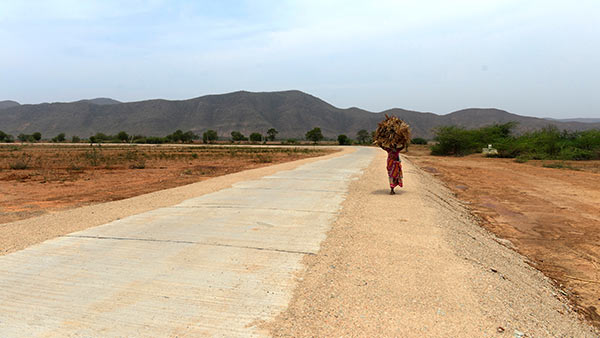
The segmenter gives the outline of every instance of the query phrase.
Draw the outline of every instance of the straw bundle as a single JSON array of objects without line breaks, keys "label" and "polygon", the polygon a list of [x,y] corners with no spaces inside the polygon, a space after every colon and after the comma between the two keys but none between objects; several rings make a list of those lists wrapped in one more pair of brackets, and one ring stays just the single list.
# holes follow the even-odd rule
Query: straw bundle
[{"label": "straw bundle", "polygon": [[386,114],[384,120],[378,124],[378,126],[374,136],[374,144],[388,148],[407,147],[411,139],[411,135],[410,126],[402,120],[394,116],[389,116]]}]

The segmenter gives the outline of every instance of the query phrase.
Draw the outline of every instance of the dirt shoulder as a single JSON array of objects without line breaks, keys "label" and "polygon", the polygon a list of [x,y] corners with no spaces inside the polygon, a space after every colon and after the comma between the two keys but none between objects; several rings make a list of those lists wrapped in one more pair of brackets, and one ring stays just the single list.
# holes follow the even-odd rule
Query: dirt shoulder
[{"label": "dirt shoulder", "polygon": [[426,151],[412,150],[407,157],[445,182],[460,200],[467,201],[471,210],[480,217],[480,224],[500,237],[510,240],[518,252],[530,259],[532,265],[556,281],[577,305],[577,309],[596,325],[600,327],[600,297],[600,247],[600,174],[595,169],[600,163],[596,161],[566,164],[570,167],[578,166],[580,170],[545,168],[540,161],[529,163],[517,163],[511,159],[486,158],[480,155],[473,155],[461,158],[428,156]]},{"label": "dirt shoulder", "polygon": [[[272,165],[262,163],[262,167],[224,175],[212,178],[205,178],[199,182],[156,191],[124,199],[103,203],[98,203],[65,210],[48,213],[42,215],[8,223],[0,224],[0,255],[7,254],[55,237],[103,224],[125,217],[158,208],[177,204],[187,199],[220,190],[228,187],[240,181],[253,179],[272,174],[279,171],[292,169],[300,165],[327,158],[341,156],[346,153],[354,151],[354,148],[346,147],[335,147],[340,151],[320,157],[314,157]],[[98,182],[96,188],[101,189],[106,188]],[[123,176],[114,179],[124,180]]]},{"label": "dirt shoulder", "polygon": [[522,256],[503,245],[501,241],[479,226],[465,207],[436,179],[404,160],[405,187],[397,195],[389,196],[385,164],[385,153],[381,152],[358,180],[352,183],[342,210],[317,255],[305,257],[306,270],[298,276],[298,284],[288,309],[273,322],[262,324],[275,336],[387,336],[420,337],[490,336],[502,331],[509,335],[594,337],[597,333],[565,304],[566,300],[544,275],[527,264]]}]

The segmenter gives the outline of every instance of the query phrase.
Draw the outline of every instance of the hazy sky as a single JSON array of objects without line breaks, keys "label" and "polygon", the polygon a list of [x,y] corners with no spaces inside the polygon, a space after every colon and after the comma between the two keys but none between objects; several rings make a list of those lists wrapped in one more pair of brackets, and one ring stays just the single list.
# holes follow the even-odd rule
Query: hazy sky
[{"label": "hazy sky", "polygon": [[542,1],[449,0],[377,1],[282,1],[208,1],[140,0],[116,1],[66,0],[62,1],[0,0],[0,99],[12,99],[24,103],[66,101],[103,96],[128,101],[156,98],[181,99],[239,90],[264,91],[298,89],[319,97],[339,107],[355,106],[374,111],[397,107],[442,114],[468,107],[497,107],[522,115],[550,117],[600,117],[600,0]]}]

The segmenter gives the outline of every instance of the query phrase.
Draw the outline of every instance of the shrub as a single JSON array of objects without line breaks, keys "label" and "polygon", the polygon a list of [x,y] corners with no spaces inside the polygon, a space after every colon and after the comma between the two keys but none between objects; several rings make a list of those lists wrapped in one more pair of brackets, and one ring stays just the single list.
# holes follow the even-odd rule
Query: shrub
[{"label": "shrub", "polygon": [[340,145],[347,145],[351,144],[351,141],[346,135],[342,134],[338,136],[337,140]]},{"label": "shrub", "polygon": [[288,138],[285,142],[285,143],[290,144],[296,144],[299,142],[296,139],[292,138]]},{"label": "shrub", "polygon": [[425,145],[427,144],[427,140],[423,138],[417,137],[418,138],[413,138],[411,141],[412,144]]},{"label": "shrub", "polygon": [[36,141],[40,141],[42,136],[40,132],[34,132],[32,135],[33,139]]},{"label": "shrub", "polygon": [[232,131],[231,134],[231,140],[235,142],[238,141],[244,141],[248,139],[243,135],[243,134],[238,131]]},{"label": "shrub", "polygon": [[259,133],[255,132],[250,135],[250,141],[253,142],[258,142],[262,141],[263,136]]},{"label": "shrub", "polygon": [[72,136],[72,138],[71,142],[74,143],[78,143],[82,140],[77,136]]}]

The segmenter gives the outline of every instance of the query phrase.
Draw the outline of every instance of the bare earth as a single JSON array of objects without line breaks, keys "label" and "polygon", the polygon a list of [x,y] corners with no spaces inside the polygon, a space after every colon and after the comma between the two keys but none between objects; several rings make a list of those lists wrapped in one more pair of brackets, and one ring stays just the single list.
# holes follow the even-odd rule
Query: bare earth
[{"label": "bare earth", "polygon": [[510,240],[518,251],[530,259],[531,264],[558,282],[577,306],[576,310],[582,312],[595,326],[600,327],[600,248],[600,161],[568,162],[564,164],[580,170],[557,169],[541,167],[553,162],[532,161],[518,164],[511,159],[486,158],[481,155],[473,155],[461,158],[429,156],[426,148],[415,147],[406,155],[413,161],[445,182],[458,198],[470,202],[469,209],[480,217],[480,224],[500,237]]},{"label": "bare earth", "polygon": [[308,269],[298,276],[298,284],[290,305],[275,321],[261,324],[275,336],[322,336],[481,337],[485,336],[570,337],[596,337],[598,333],[567,305],[568,301],[547,277],[526,263],[523,257],[508,247],[506,243],[479,226],[466,207],[434,177],[420,170],[408,160],[404,159],[405,188],[395,196],[388,195],[385,167],[386,154],[382,151],[359,179],[352,183],[342,211],[316,256],[307,256],[304,261]]}]

